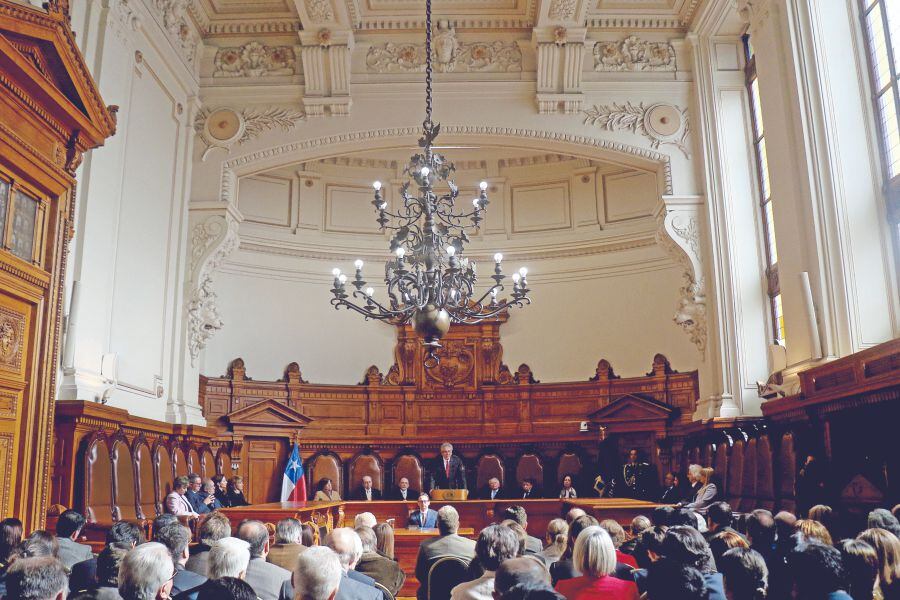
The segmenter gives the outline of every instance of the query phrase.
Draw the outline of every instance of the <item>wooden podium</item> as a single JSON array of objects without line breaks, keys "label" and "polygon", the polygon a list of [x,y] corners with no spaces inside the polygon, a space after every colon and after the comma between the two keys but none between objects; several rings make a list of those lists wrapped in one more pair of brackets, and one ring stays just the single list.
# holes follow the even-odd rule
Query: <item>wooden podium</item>
[{"label": "wooden podium", "polygon": [[468,499],[468,490],[464,489],[436,489],[432,491],[431,500],[448,501],[463,501]]}]

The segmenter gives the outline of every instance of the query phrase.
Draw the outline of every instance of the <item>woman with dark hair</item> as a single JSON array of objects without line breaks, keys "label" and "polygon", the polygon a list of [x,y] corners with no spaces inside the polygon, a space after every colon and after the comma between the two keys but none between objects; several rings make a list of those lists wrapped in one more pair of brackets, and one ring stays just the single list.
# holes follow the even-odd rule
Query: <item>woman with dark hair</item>
[{"label": "woman with dark hair", "polygon": [[873,600],[874,596],[879,567],[878,556],[874,548],[864,540],[844,539],[837,545],[842,557],[842,561],[847,573],[848,592],[854,600]]},{"label": "woman with dark hair", "polygon": [[227,479],[222,474],[218,474],[211,477],[215,487],[214,493],[216,498],[223,507],[230,507],[227,490],[228,484]]},{"label": "woman with dark hair", "polygon": [[394,531],[390,524],[386,523],[379,523],[373,528],[376,535],[377,543],[376,549],[378,553],[390,559],[395,560],[394,537]]},{"label": "woman with dark hair", "polygon": [[229,502],[228,506],[235,507],[246,506],[250,504],[246,499],[243,493],[243,478],[237,474],[229,480],[227,494]]},{"label": "woman with dark hair", "polygon": [[725,552],[718,560],[719,569],[723,576],[725,590],[730,600],[764,600],[767,595],[768,568],[761,554],[746,547],[735,547]]},{"label": "woman with dark hair", "polygon": [[707,586],[709,594],[709,600],[726,600],[722,578],[722,575],[715,570],[715,565],[711,551],[708,544],[701,534],[694,528],[689,526],[674,526],[667,530],[661,549],[664,556],[669,559],[674,560],[686,566],[695,568],[702,574]]},{"label": "woman with dark hair", "polygon": [[313,499],[314,501],[335,502],[341,501],[341,498],[339,494],[334,488],[333,482],[330,478],[324,477],[319,480],[316,487],[316,491]]},{"label": "woman with dark hair", "polygon": [[22,542],[23,528],[23,524],[19,519],[13,518],[8,518],[0,521],[0,570],[5,571],[16,548]]},{"label": "woman with dark hair", "polygon": [[572,475],[567,473],[564,476],[562,480],[562,488],[559,494],[559,499],[574,499],[578,497],[574,486],[574,479]]},{"label": "woman with dark hair", "polygon": [[301,544],[307,548],[311,547],[315,545],[315,531],[312,526],[304,522],[301,526]]}]

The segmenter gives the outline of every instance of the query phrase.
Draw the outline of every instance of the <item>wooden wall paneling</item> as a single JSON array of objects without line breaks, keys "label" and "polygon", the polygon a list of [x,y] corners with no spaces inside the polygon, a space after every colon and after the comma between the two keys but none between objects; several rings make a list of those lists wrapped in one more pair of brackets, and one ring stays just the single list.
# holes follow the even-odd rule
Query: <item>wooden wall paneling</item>
[{"label": "wooden wall paneling", "polygon": [[702,466],[707,466],[702,464],[701,453],[699,446],[693,446],[690,451],[689,456],[689,464],[699,464]]},{"label": "wooden wall paneling", "polygon": [[384,474],[385,470],[384,462],[379,454],[369,449],[365,449],[350,460],[349,469],[349,477],[347,490],[348,494],[352,494],[362,486],[362,478],[367,475],[372,477],[373,481],[373,487],[381,491],[386,496],[388,491],[385,487],[385,478]]},{"label": "wooden wall paneling", "polygon": [[788,431],[782,435],[778,452],[777,466],[778,482],[778,510],[787,510],[792,512],[796,511],[796,472],[797,460],[794,442],[794,436],[792,432]]},{"label": "wooden wall paneling", "polygon": [[756,437],[749,439],[744,447],[744,460],[740,491],[741,495],[741,501],[737,509],[743,512],[748,512],[757,507],[757,492],[756,488],[757,478],[757,453],[758,441]]},{"label": "wooden wall paneling", "polygon": [[156,505],[156,513],[161,515],[164,511],[164,498],[173,490],[174,474],[174,468],[169,448],[162,440],[157,440],[154,452],[155,479],[156,489],[155,501]]},{"label": "wooden wall paneling", "polygon": [[142,435],[135,440],[133,447],[133,457],[138,471],[138,517],[144,519],[153,519],[157,514],[158,505],[159,501],[156,496],[158,488],[155,472],[155,462],[149,445]]},{"label": "wooden wall paneling", "polygon": [[758,438],[757,442],[756,463],[757,480],[756,485],[757,507],[764,508],[771,511],[775,509],[775,500],[773,470],[773,456],[769,436],[765,434]]},{"label": "wooden wall paneling", "polygon": [[221,446],[216,453],[216,474],[220,474],[227,478],[229,478],[233,476],[231,465],[231,456],[228,450],[225,446]]},{"label": "wooden wall paneling", "polygon": [[111,456],[113,467],[113,482],[114,496],[113,500],[114,512],[113,516],[114,520],[124,520],[133,521],[137,520],[137,505],[136,482],[133,457],[127,439],[123,433],[119,432],[113,440]]},{"label": "wooden wall paneling", "polygon": [[200,453],[200,473],[203,480],[212,478],[212,476],[216,474],[216,461],[214,456],[209,447],[204,447]]},{"label": "wooden wall paneling", "polygon": [[712,467],[714,463],[715,444],[708,442],[703,445],[701,449],[700,461],[701,466],[708,466]]},{"label": "wooden wall paneling", "polygon": [[313,497],[315,492],[318,488],[318,482],[324,478],[330,478],[334,489],[343,499],[345,495],[345,487],[343,481],[343,465],[339,456],[331,451],[325,450],[320,450],[309,459],[309,484],[308,489],[311,497]]},{"label": "wooden wall paneling", "polygon": [[179,444],[173,446],[172,459],[175,472],[175,477],[187,476],[189,472],[189,467],[184,450]]},{"label": "wooden wall paneling", "polygon": [[405,451],[401,454],[398,454],[393,461],[393,470],[392,483],[395,488],[398,484],[400,478],[405,477],[409,479],[411,488],[419,492],[425,491],[425,475],[422,460],[417,454]]},{"label": "wooden wall paneling", "polygon": [[488,451],[478,457],[475,466],[476,475],[475,480],[475,493],[487,486],[488,480],[492,477],[496,477],[500,480],[501,488],[507,487],[507,482],[505,474],[504,460],[499,454],[493,451]]},{"label": "wooden wall paneling", "polygon": [[735,510],[739,510],[743,497],[741,485],[744,479],[744,454],[746,442],[742,439],[738,439],[733,445],[730,452],[729,462],[727,493],[725,498],[732,506]]},{"label": "wooden wall paneling", "polygon": [[280,500],[280,495],[285,465],[289,450],[289,442],[286,438],[278,437],[246,438],[245,443],[247,458],[247,466],[246,473],[242,474],[245,479],[245,492],[250,503],[266,503]]},{"label": "wooden wall paneling", "polygon": [[85,448],[85,458],[84,462],[86,470],[84,499],[85,497],[85,516],[88,521],[94,523],[106,524],[114,522],[113,495],[113,468],[109,449],[106,438],[103,434],[97,433],[88,439]]},{"label": "wooden wall paneling", "polygon": [[519,458],[516,466],[515,479],[513,483],[517,491],[525,479],[534,479],[536,488],[544,489],[545,485],[545,471],[542,457],[533,451],[526,450]]},{"label": "wooden wall paneling", "polygon": [[187,451],[188,467],[188,472],[198,474],[202,476],[202,472],[200,455],[196,447],[192,447]]}]

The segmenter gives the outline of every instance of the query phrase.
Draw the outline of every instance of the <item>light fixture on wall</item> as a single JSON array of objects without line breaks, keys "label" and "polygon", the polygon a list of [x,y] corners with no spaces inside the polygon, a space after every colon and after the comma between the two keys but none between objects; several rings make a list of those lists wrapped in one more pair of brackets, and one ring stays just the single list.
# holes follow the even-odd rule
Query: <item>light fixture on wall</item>
[{"label": "light fixture on wall", "polygon": [[[498,297],[503,290],[502,253],[494,254],[493,283],[481,293],[476,288],[476,263],[464,256],[465,246],[470,240],[467,230],[478,228],[488,203],[486,182],[481,181],[478,196],[472,200],[472,209],[455,209],[459,191],[450,176],[456,168],[441,155],[433,152],[433,144],[441,126],[432,121],[432,59],[431,0],[427,0],[425,45],[426,101],[423,135],[418,144],[424,151],[413,156],[403,172],[410,178],[398,189],[403,203],[392,212],[383,196],[381,182],[374,182],[375,196],[373,201],[380,229],[392,231],[390,250],[395,256],[385,264],[386,301],[378,300],[375,289],[363,279],[363,260],[355,260],[355,275],[352,281],[338,268],[333,269],[332,306],[356,310],[367,318],[403,324],[412,321],[416,331],[422,336],[426,351],[424,363],[429,368],[438,365],[440,342],[452,323],[476,323],[495,316],[512,306],[530,304],[526,267],[522,267],[512,275],[513,285],[511,294],[504,298]],[[436,194],[434,184],[444,181],[450,193]],[[416,196],[410,193],[411,182],[419,188]],[[356,288],[348,293],[347,283]]]}]

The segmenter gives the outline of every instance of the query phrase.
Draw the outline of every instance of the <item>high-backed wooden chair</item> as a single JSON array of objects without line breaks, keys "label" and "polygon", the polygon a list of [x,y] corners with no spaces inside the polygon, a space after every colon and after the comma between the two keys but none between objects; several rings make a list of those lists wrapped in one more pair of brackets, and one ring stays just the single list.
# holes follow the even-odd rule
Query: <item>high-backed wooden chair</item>
[{"label": "high-backed wooden chair", "polygon": [[193,473],[200,474],[202,477],[200,456],[196,448],[192,448],[188,451],[187,456],[188,461],[187,468],[189,473]]},{"label": "high-backed wooden chair", "polygon": [[375,452],[363,452],[352,459],[349,466],[349,486],[347,490],[347,494],[353,494],[362,484],[362,478],[367,475],[373,478],[373,488],[379,490],[386,496],[383,460]]},{"label": "high-backed wooden chair", "polygon": [[535,486],[541,490],[544,488],[544,468],[543,459],[537,454],[530,452],[525,452],[518,460],[516,467],[515,475],[517,490],[526,479],[530,479],[535,482]]},{"label": "high-backed wooden chair", "polygon": [[164,443],[158,442],[154,449],[156,495],[155,499],[156,507],[156,514],[162,514],[164,511],[164,505],[165,497],[173,490],[174,474],[174,469],[169,449]]},{"label": "high-backed wooden chair", "polygon": [[757,504],[757,492],[756,488],[757,480],[757,452],[758,442],[757,438],[753,438],[747,441],[744,450],[744,462],[741,483],[741,500],[738,506],[732,505],[734,509],[743,512],[748,512],[758,507]]},{"label": "high-backed wooden chair", "polygon": [[770,441],[768,435],[762,435],[758,440],[756,456],[756,470],[757,480],[756,485],[757,507],[762,508],[772,511],[775,507],[774,480],[773,475],[773,459]]},{"label": "high-backed wooden chair", "polygon": [[138,520],[136,481],[133,457],[127,441],[123,438],[114,440],[111,456],[113,466],[114,482],[114,520],[121,520],[134,521]]},{"label": "high-backed wooden chair", "polygon": [[424,469],[421,460],[417,455],[411,454],[401,454],[396,457],[393,463],[393,471],[392,482],[394,487],[396,488],[400,479],[404,477],[408,478],[411,488],[418,492],[429,491],[424,489]]},{"label": "high-backed wooden chair", "polygon": [[85,470],[84,490],[85,508],[85,517],[88,522],[100,524],[109,524],[113,522],[113,475],[111,458],[105,437],[99,434],[92,437],[86,445],[84,458]]},{"label": "high-backed wooden chair", "polygon": [[723,499],[727,500],[735,510],[739,510],[743,496],[742,491],[742,485],[744,478],[744,462],[746,442],[742,439],[738,439],[733,445],[730,452],[726,494]]},{"label": "high-backed wooden chair", "polygon": [[172,453],[172,458],[174,465],[176,477],[183,476],[187,476],[189,472],[189,468],[185,454],[182,448],[177,445]]},{"label": "high-backed wooden chair", "polygon": [[795,485],[796,481],[796,452],[794,446],[793,433],[787,432],[781,438],[776,466],[778,497],[778,510],[796,511]]},{"label": "high-backed wooden chair", "polygon": [[157,514],[159,501],[156,497],[157,489],[154,461],[150,448],[144,440],[141,438],[135,441],[133,448],[133,455],[138,471],[138,517],[144,519],[153,519]]},{"label": "high-backed wooden chair", "polygon": [[218,451],[216,455],[216,474],[222,474],[226,479],[230,479],[234,474],[231,467],[231,458],[230,454],[226,448],[222,447]]},{"label": "high-backed wooden chair", "polygon": [[721,483],[722,488],[721,493],[723,497],[727,496],[727,492],[729,479],[729,453],[730,447],[727,441],[724,440],[716,445],[716,450],[712,466]]},{"label": "high-backed wooden chair", "polygon": [[555,488],[551,490],[545,490],[546,497],[556,497],[561,489],[563,477],[567,474],[572,475],[575,479],[574,483],[580,496],[586,482],[582,481],[583,464],[579,455],[572,452],[564,452],[559,458],[555,483]]},{"label": "high-backed wooden chair", "polygon": [[311,498],[316,492],[318,483],[321,479],[326,477],[331,479],[334,490],[337,491],[341,498],[345,498],[346,494],[343,483],[343,466],[341,460],[337,455],[327,451],[323,451],[313,456],[310,461],[309,466],[309,478],[310,484],[308,488]]},{"label": "high-backed wooden chair", "polygon": [[200,454],[200,474],[205,479],[211,478],[217,473],[216,468],[216,462],[214,456],[209,448],[204,448]]},{"label": "high-backed wooden chair", "polygon": [[506,486],[505,470],[503,460],[498,454],[492,452],[484,454],[477,459],[476,466],[476,492],[486,486],[489,479],[493,477],[498,477],[502,489]]}]

